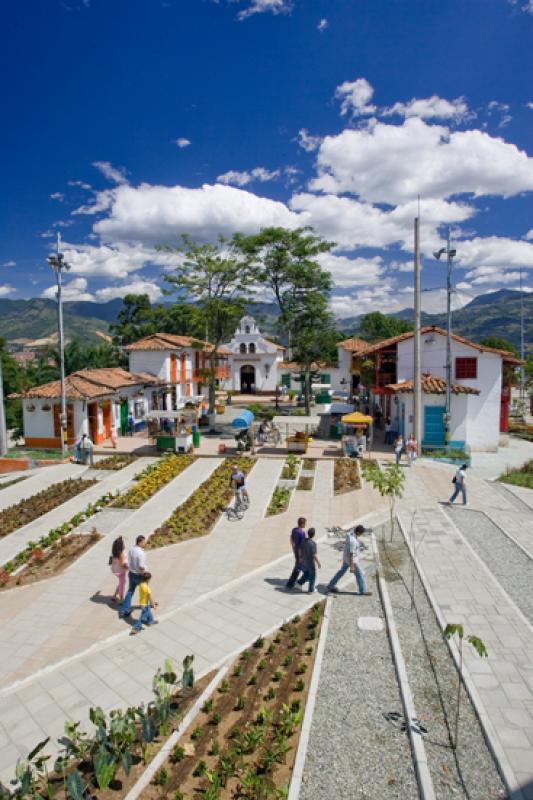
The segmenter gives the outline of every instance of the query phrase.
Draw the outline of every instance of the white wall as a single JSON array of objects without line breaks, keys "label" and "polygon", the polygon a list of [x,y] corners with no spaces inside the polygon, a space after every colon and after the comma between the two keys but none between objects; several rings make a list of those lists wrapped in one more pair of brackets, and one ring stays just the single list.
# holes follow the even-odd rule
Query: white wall
[{"label": "white wall", "polygon": [[[499,439],[502,368],[502,358],[496,354],[484,352],[452,340],[452,382],[479,389],[480,395],[452,396],[451,439],[466,440],[472,450],[494,450],[498,447]],[[422,372],[428,372],[436,377],[446,378],[446,337],[435,333],[433,342],[427,341],[433,337],[428,334],[422,336],[421,358]],[[397,381],[406,380],[413,378],[413,360],[414,340],[411,339],[398,343]],[[477,379],[473,380],[455,379],[455,361],[456,357],[477,357]],[[460,421],[463,413],[467,413],[466,422],[456,422],[454,418],[456,413]],[[468,397],[468,401],[464,401],[464,406],[460,406],[460,399]],[[454,402],[459,410],[454,413]],[[453,432],[454,428],[458,431],[457,435]],[[459,431],[465,431],[459,436]]]},{"label": "white wall", "polygon": [[146,372],[166,381],[170,381],[170,355],[168,351],[129,351],[129,371],[133,373]]},{"label": "white wall", "polygon": [[[52,400],[35,399],[35,400],[22,400],[23,410],[23,427],[25,437],[38,438],[54,438],[53,410],[43,411],[42,406],[48,404],[53,409],[54,401]],[[34,406],[35,410],[31,412],[27,410],[27,406]]]}]

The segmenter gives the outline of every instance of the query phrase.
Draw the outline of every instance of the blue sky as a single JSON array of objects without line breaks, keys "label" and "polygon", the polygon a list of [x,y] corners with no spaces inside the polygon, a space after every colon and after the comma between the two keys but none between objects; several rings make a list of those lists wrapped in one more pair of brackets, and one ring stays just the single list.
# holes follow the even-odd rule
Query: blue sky
[{"label": "blue sky", "polygon": [[54,296],[46,256],[59,229],[71,267],[66,297],[103,302],[131,291],[147,291],[154,300],[160,298],[161,276],[176,260],[155,250],[158,244],[175,244],[183,231],[202,241],[238,230],[251,233],[266,225],[311,226],[338,245],[323,261],[336,280],[332,307],[342,317],[372,310],[394,310],[412,305],[412,225],[420,193],[424,289],[424,307],[429,311],[443,310],[443,269],[430,257],[451,225],[457,242],[456,305],[462,305],[475,295],[503,287],[517,288],[522,266],[525,286],[533,289],[533,47],[533,0],[176,0],[30,0],[4,7],[1,54],[3,124],[0,133],[3,159],[0,219],[0,297]]}]

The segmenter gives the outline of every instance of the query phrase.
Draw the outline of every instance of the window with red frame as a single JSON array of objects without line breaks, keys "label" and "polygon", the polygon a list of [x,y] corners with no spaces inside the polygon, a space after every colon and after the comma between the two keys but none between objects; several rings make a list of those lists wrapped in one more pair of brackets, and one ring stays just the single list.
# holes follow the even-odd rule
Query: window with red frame
[{"label": "window with red frame", "polygon": [[458,357],[455,361],[455,379],[477,379],[477,357]]}]

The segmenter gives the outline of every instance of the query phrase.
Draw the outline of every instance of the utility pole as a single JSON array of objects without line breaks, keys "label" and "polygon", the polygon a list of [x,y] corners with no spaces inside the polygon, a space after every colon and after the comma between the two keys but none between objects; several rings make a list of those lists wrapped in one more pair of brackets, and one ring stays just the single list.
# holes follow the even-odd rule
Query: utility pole
[{"label": "utility pole", "polygon": [[60,383],[61,405],[60,419],[61,431],[61,444],[63,457],[67,457],[68,453],[67,430],[67,419],[65,385],[64,348],[63,314],[62,309],[62,270],[70,270],[70,265],[65,262],[63,253],[60,252],[61,239],[59,231],[57,234],[56,255],[49,255],[48,262],[55,275],[57,286],[58,328],[60,361]]},{"label": "utility pole", "polygon": [[4,401],[3,380],[3,376],[1,352],[0,353],[0,456],[6,456],[8,448],[6,422]]},{"label": "utility pole", "polygon": [[452,283],[452,273],[453,259],[456,254],[456,250],[451,248],[451,235],[450,228],[448,228],[447,235],[447,243],[446,248],[442,248],[434,253],[435,258],[439,259],[445,252],[447,257],[447,320],[446,343],[446,390],[445,413],[444,419],[445,423],[445,443],[448,444],[450,437],[451,411],[452,360],[451,350],[452,332],[452,312],[451,305]]},{"label": "utility pole", "polygon": [[414,436],[417,442],[419,451],[420,452],[422,437],[422,420],[421,361],[420,341],[421,337],[421,293],[420,270],[420,221],[418,216],[414,221],[414,306],[415,310],[414,329],[414,363],[413,424]]},{"label": "utility pole", "polygon": [[[520,266],[520,357],[522,362],[524,361],[525,352],[524,343],[524,308],[523,299],[522,276],[522,266]],[[523,404],[525,398],[524,387],[524,367],[522,363],[520,369],[520,400]]]}]

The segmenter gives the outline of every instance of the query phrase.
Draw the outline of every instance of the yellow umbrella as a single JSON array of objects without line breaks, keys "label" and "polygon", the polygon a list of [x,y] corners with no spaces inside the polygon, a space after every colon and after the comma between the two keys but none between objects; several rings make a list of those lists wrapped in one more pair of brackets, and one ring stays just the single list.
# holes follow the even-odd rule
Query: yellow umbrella
[{"label": "yellow umbrella", "polygon": [[365,415],[360,412],[354,412],[349,414],[342,417],[341,420],[343,423],[351,425],[360,426],[372,424],[373,420],[372,416]]}]

